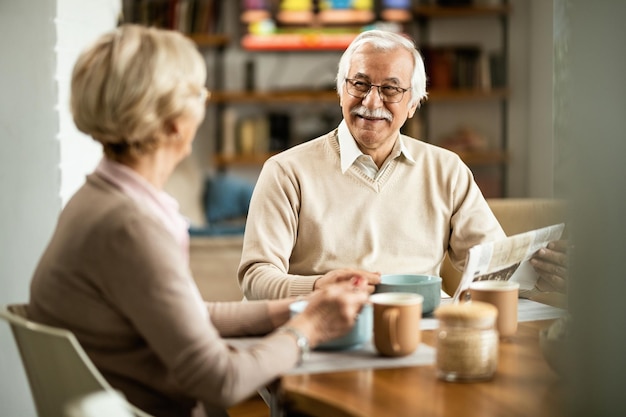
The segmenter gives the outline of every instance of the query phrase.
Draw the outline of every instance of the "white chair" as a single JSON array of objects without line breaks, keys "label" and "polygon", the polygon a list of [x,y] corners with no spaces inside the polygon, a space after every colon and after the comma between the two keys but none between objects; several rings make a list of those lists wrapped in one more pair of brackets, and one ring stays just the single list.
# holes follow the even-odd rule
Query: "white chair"
[{"label": "white chair", "polygon": [[98,391],[76,400],[72,401],[66,406],[65,411],[67,417],[134,417],[128,406],[128,404],[124,396],[115,392],[105,391]]},{"label": "white chair", "polygon": [[[11,327],[26,372],[37,411],[39,417],[66,417],[65,410],[66,406],[76,400],[98,391],[116,392],[104,378],[87,355],[72,332],[59,328],[35,323],[27,319],[27,307],[21,303],[0,308],[0,316],[8,322]],[[139,417],[151,417],[150,415],[125,402],[127,409],[132,415]]]}]

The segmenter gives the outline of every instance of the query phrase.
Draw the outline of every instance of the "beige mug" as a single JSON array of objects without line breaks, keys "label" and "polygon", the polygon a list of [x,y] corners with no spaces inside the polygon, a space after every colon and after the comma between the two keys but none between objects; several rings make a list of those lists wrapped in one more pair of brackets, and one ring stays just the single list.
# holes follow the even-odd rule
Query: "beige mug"
[{"label": "beige mug", "polygon": [[518,320],[518,307],[519,283],[509,281],[488,280],[484,281],[477,281],[470,284],[469,290],[470,296],[472,301],[480,301],[489,303],[495,306],[498,311],[496,326],[499,333],[500,337],[505,338],[513,336],[517,332]]},{"label": "beige mug", "polygon": [[369,297],[373,306],[374,320],[374,344],[378,352],[384,356],[405,356],[414,352],[420,344],[421,338],[420,324],[422,315],[423,296],[412,293],[378,293]]}]

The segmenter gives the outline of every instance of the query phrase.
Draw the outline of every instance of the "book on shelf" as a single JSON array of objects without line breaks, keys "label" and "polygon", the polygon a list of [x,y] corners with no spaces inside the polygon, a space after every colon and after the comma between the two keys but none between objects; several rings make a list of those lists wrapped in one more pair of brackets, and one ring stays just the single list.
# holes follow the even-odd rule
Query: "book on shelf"
[{"label": "book on shelf", "polygon": [[177,30],[184,33],[216,33],[218,29],[219,19],[222,3],[218,0],[123,0],[123,21],[162,28]]},{"label": "book on shelf", "polygon": [[222,117],[222,128],[223,132],[220,144],[220,154],[230,158],[238,156],[264,155],[275,152],[281,151],[289,147],[291,134],[291,115],[281,112],[272,112],[260,114],[242,115],[235,108],[231,107],[224,110]]},{"label": "book on shelf", "polygon": [[503,61],[498,53],[488,53],[477,46],[469,45],[465,46],[453,46],[427,47],[422,50],[431,88],[444,90],[455,89],[489,89],[499,87],[504,87]]}]

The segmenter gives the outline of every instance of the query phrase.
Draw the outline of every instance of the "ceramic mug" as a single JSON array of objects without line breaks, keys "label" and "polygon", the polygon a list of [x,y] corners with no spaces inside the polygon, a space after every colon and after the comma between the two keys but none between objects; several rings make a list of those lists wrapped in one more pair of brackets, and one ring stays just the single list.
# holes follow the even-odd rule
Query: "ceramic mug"
[{"label": "ceramic mug", "polygon": [[422,314],[423,295],[411,293],[380,293],[370,296],[370,300],[373,307],[374,330],[374,344],[377,350],[381,355],[395,357],[408,355],[414,352],[420,344],[421,338],[420,325]]},{"label": "ceramic mug", "polygon": [[[372,320],[372,306],[368,304],[364,304],[352,329],[342,336],[320,344],[315,348],[321,350],[339,350],[352,348],[371,340],[373,327]],[[308,302],[304,299],[290,304],[290,315],[292,317],[300,313],[305,309]]]},{"label": "ceramic mug", "polygon": [[375,286],[375,293],[402,292],[419,294],[423,296],[423,301],[422,310],[423,314],[430,314],[439,306],[441,299],[441,294],[442,278],[437,276],[416,274],[385,274],[381,276],[381,283]]},{"label": "ceramic mug", "polygon": [[510,281],[492,280],[472,282],[469,287],[469,293],[472,301],[480,301],[489,303],[495,306],[498,311],[496,326],[499,333],[500,337],[506,338],[512,336],[516,333],[518,324],[518,309],[519,283]]}]

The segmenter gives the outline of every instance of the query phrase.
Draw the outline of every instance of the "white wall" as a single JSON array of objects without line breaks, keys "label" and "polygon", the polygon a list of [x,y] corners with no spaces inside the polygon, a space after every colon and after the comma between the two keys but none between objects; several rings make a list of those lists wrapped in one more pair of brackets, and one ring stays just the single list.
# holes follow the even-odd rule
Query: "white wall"
[{"label": "white wall", "polygon": [[[54,46],[56,39],[54,20],[56,2],[48,0],[32,0],[31,2],[3,1],[0,5],[0,45],[1,67],[0,89],[3,93],[0,103],[0,193],[2,197],[0,204],[0,304],[27,300],[29,278],[36,261],[50,235],[61,205],[59,194],[60,174],[58,167],[60,148],[55,138],[58,122],[54,108],[57,96],[53,77],[55,66]],[[35,416],[34,410],[20,361],[8,326],[0,323],[0,413],[4,416]]]},{"label": "white wall", "polygon": [[528,137],[527,142],[529,159],[524,171],[528,179],[528,195],[536,197],[552,197],[554,193],[554,170],[555,154],[553,120],[554,107],[553,102],[553,64],[554,44],[545,40],[553,37],[553,1],[533,1],[531,5],[529,20],[531,30],[528,31],[530,55],[528,65],[529,80]]},{"label": "white wall", "polygon": [[[84,181],[84,173],[91,170],[100,153],[99,148],[74,130],[69,119],[67,96],[68,81],[76,52],[97,35],[113,27],[116,21],[116,0],[40,0],[18,1],[1,0],[0,5],[0,89],[3,93],[0,100],[0,196],[0,304],[27,301],[30,277],[38,259],[51,235],[59,212],[66,199]],[[0,415],[27,417],[36,415],[22,366],[8,325],[0,324]]]},{"label": "white wall", "polygon": [[61,185],[60,194],[63,206],[79,187],[83,184],[85,174],[90,173],[94,168],[102,154],[102,146],[77,130],[72,120],[69,110],[69,95],[72,69],[78,55],[85,46],[103,32],[115,27],[121,7],[121,0],[57,0],[58,4],[56,17],[57,41],[55,49],[57,60],[55,79],[57,82],[59,131],[57,135],[61,148],[60,160],[61,176]]},{"label": "white wall", "polygon": [[511,155],[508,180],[509,197],[553,197],[554,146],[553,119],[553,45],[552,41],[553,27],[553,0],[510,0],[512,10],[510,22],[509,57],[509,82],[511,93],[508,112],[508,128],[509,148]]}]

